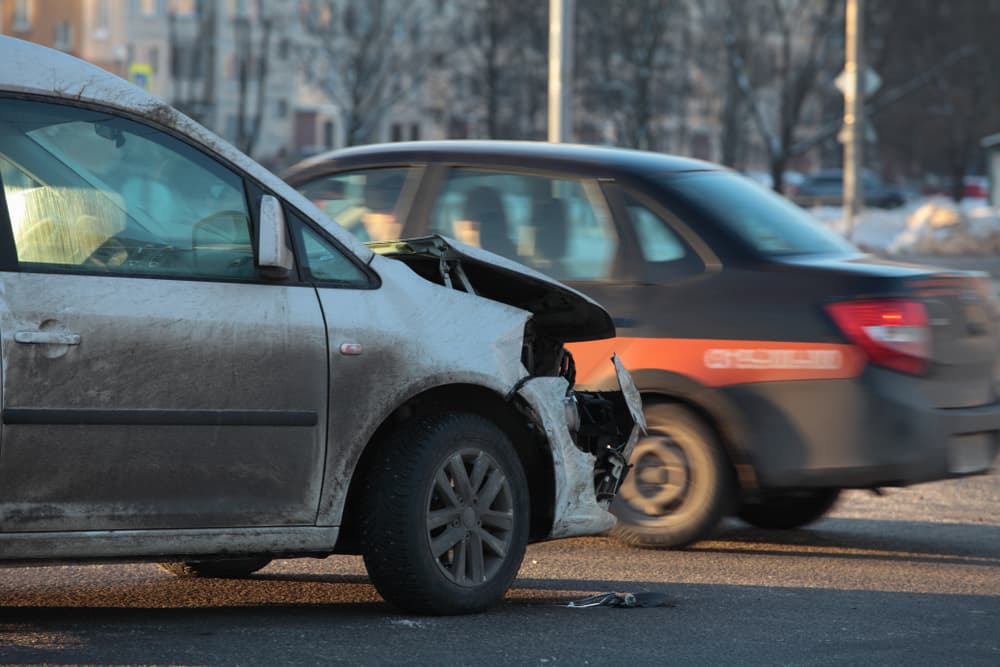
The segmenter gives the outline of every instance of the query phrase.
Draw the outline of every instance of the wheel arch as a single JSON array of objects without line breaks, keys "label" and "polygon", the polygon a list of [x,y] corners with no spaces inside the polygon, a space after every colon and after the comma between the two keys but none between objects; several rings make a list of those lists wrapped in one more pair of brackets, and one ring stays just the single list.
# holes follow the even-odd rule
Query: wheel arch
[{"label": "wheel arch", "polygon": [[377,428],[362,452],[352,474],[343,511],[336,553],[359,553],[358,526],[362,502],[363,481],[369,472],[379,450],[386,445],[389,435],[405,422],[416,417],[449,412],[462,412],[479,415],[493,422],[508,436],[521,463],[528,481],[530,522],[529,541],[541,540],[550,532],[554,517],[555,482],[553,461],[548,447],[543,446],[538,430],[533,430],[528,417],[517,408],[515,404],[493,390],[476,384],[460,383],[433,387],[414,395],[393,411]]}]

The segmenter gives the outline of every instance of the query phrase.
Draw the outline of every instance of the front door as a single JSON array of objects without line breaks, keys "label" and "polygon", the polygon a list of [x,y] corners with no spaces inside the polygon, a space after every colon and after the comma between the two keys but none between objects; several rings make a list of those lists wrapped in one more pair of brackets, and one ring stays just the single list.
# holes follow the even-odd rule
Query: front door
[{"label": "front door", "polygon": [[151,127],[105,113],[58,104],[0,98],[0,170],[12,253],[0,278],[0,351],[3,363],[3,420],[0,444],[0,531],[9,532],[307,525],[315,522],[325,453],[327,374],[325,328],[314,288],[263,281],[254,265],[249,208],[243,179],[209,156]]}]

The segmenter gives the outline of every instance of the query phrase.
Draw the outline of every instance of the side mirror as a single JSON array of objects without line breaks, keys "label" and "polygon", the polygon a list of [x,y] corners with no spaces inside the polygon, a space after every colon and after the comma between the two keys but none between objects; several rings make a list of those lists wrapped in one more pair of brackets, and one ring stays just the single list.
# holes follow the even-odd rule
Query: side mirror
[{"label": "side mirror", "polygon": [[277,279],[286,278],[293,268],[293,254],[288,245],[287,226],[280,201],[272,195],[262,195],[259,222],[258,254],[257,263],[266,277]]}]

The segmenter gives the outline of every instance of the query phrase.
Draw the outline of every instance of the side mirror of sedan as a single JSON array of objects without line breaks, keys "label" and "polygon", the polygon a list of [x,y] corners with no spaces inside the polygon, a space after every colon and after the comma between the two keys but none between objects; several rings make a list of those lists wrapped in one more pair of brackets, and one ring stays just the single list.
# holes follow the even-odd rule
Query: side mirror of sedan
[{"label": "side mirror of sedan", "polygon": [[259,222],[258,254],[257,263],[265,276],[274,279],[282,279],[287,277],[293,267],[293,255],[288,243],[287,227],[280,201],[272,195],[262,195]]}]

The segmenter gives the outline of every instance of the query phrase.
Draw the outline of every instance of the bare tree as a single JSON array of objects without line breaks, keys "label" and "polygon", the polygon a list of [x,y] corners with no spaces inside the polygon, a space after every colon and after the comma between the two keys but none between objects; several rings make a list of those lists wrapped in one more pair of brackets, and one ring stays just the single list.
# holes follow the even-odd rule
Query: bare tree
[{"label": "bare tree", "polygon": [[[220,58],[220,30],[225,24],[220,23],[220,3],[213,0],[198,0],[193,14],[185,15],[170,12],[168,27],[171,74],[175,83],[173,105],[197,121],[210,127],[214,125],[220,102],[217,86],[217,64]],[[236,146],[251,155],[261,134],[268,89],[267,83],[272,37],[283,3],[261,3],[259,16],[237,15],[232,20],[234,47],[231,57],[235,70],[238,94],[235,108],[225,110],[235,118],[234,134],[230,136]]]},{"label": "bare tree", "polygon": [[[765,145],[774,189],[783,190],[783,176],[788,160],[798,153],[796,138],[803,119],[803,112],[818,83],[831,80],[841,62],[841,54],[836,47],[840,44],[840,6],[837,0],[810,2],[803,0],[747,0],[743,4],[744,15],[734,12],[730,16],[726,32],[726,49],[735,83]],[[766,67],[752,66],[750,60],[763,58],[770,64]]]},{"label": "bare tree", "polygon": [[194,15],[190,17],[181,17],[171,10],[168,19],[168,38],[171,76],[174,82],[174,94],[172,102],[175,107],[198,122],[206,124],[214,109],[216,101],[215,79],[217,52],[216,39],[216,2],[200,1],[196,3]]},{"label": "bare tree", "polygon": [[577,26],[576,69],[585,106],[600,117],[613,119],[620,130],[622,142],[627,146],[646,149],[659,149],[653,121],[668,114],[683,97],[687,68],[681,56],[687,3],[682,0],[580,0],[577,6]]},{"label": "bare tree", "polygon": [[[247,16],[234,17],[234,30],[236,37],[235,65],[237,72],[238,98],[235,145],[246,153],[251,155],[260,135],[267,95],[268,64],[271,54],[270,47],[275,18],[269,15],[264,15],[259,18],[260,36],[256,47],[253,40],[253,26]],[[252,107],[249,99],[252,88],[256,88]]]},{"label": "bare tree", "polygon": [[450,69],[454,91],[471,91],[464,99],[454,99],[450,107],[461,116],[478,121],[474,125],[481,127],[480,133],[489,138],[537,138],[544,135],[544,123],[537,119],[545,104],[547,56],[547,3],[515,0],[453,0],[451,6],[454,10],[453,43],[438,44],[436,48],[446,50],[439,59]]},{"label": "bare tree", "polygon": [[327,0],[309,4],[302,14],[303,30],[312,39],[301,50],[307,78],[317,84],[340,107],[344,120],[345,141],[349,146],[376,140],[378,129],[391,109],[407,100],[423,79],[427,61],[421,33],[425,3],[390,0]]},{"label": "bare tree", "polygon": [[881,73],[887,84],[872,101],[873,111],[880,111],[876,123],[881,152],[889,161],[903,165],[911,174],[935,173],[947,179],[949,192],[955,199],[961,199],[964,176],[977,169],[982,158],[978,142],[986,135],[1000,131],[1000,84],[996,80],[996,71],[1000,63],[1000,42],[995,33],[1000,21],[1000,0],[955,0],[946,4],[927,0],[887,0],[872,8],[869,32],[881,36],[883,43],[875,45]]}]

